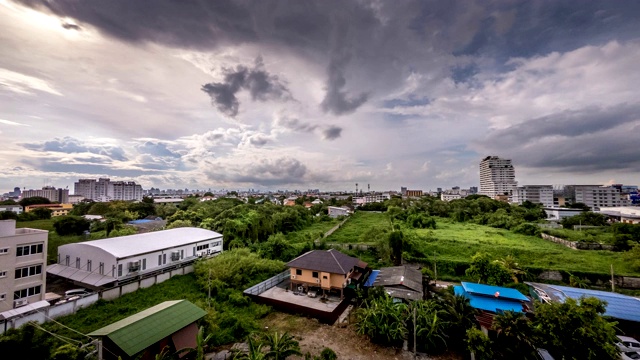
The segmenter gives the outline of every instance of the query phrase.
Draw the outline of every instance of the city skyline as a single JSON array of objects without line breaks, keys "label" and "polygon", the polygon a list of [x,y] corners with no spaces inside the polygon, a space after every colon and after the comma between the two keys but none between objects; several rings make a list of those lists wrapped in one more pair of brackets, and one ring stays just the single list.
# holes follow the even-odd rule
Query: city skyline
[{"label": "city skyline", "polygon": [[519,184],[637,184],[640,177],[637,137],[640,127],[640,105],[634,89],[640,78],[636,65],[640,52],[640,4],[634,1],[552,2],[499,1],[481,5],[473,2],[302,2],[298,1],[216,2],[207,4],[104,2],[49,2],[0,0],[0,21],[5,25],[0,40],[0,138],[0,194],[17,186],[35,190],[47,185],[71,188],[77,179],[107,177],[115,181],[137,181],[143,188],[236,189],[303,189],[352,190],[355,183],[372,184],[372,190],[408,188],[427,190],[456,185],[465,188],[479,185],[478,164],[486,155],[512,159]]}]

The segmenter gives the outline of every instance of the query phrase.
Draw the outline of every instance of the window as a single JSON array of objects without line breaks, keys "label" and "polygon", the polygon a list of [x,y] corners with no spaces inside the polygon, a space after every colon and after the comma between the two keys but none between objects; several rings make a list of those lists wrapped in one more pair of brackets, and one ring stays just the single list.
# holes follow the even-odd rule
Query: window
[{"label": "window", "polygon": [[68,266],[69,266],[70,262],[70,256],[68,255],[66,255],[65,260],[65,265]]},{"label": "window", "polygon": [[201,245],[197,246],[197,249],[198,251],[203,250],[209,248],[209,244],[203,244],[205,245]]},{"label": "window", "polygon": [[99,271],[101,275],[104,275],[104,264],[105,263],[101,262],[99,264]]},{"label": "window", "polygon": [[18,246],[16,250],[16,255],[17,257],[24,256],[41,253],[43,252],[43,244],[33,244],[35,245]]},{"label": "window", "polygon": [[314,271],[313,273],[312,271],[312,276],[313,278],[317,278],[319,277],[319,273]]},{"label": "window", "polygon": [[0,271],[0,278],[2,278],[6,277],[7,273],[7,271]]},{"label": "window", "polygon": [[163,264],[166,264],[166,254],[163,254]]},{"label": "window", "polygon": [[158,266],[162,265],[162,256],[160,253],[158,256]]},{"label": "window", "polygon": [[212,247],[220,246],[222,243],[221,241],[217,241],[212,243]]},{"label": "window", "polygon": [[302,274],[302,270],[300,269],[296,269],[296,275],[297,275],[301,276]]},{"label": "window", "polygon": [[14,291],[14,300],[16,300],[39,294],[41,293],[41,285],[36,286],[25,289]]},{"label": "window", "polygon": [[33,266],[29,266],[15,269],[15,279],[17,279],[31,276],[38,275],[42,273],[42,265],[35,265]]},{"label": "window", "polygon": [[324,280],[328,279],[328,277],[323,275],[323,279],[326,279]]},{"label": "window", "polygon": [[4,293],[2,294],[0,294],[0,301],[2,301],[6,300],[6,294]]},{"label": "window", "polygon": [[142,261],[142,270],[145,270],[146,268],[146,258],[143,258]]},{"label": "window", "polygon": [[196,247],[193,247],[193,256],[196,256]]},{"label": "window", "polygon": [[79,269],[80,269],[80,257],[76,257],[76,268]]},{"label": "window", "polygon": [[123,266],[122,264],[118,264],[118,277],[121,277],[122,276]]},{"label": "window", "polygon": [[3,255],[8,253],[9,249],[10,248],[0,248],[0,255]]},{"label": "window", "polygon": [[181,259],[184,259],[184,250],[181,250]]},{"label": "window", "polygon": [[91,260],[87,260],[87,271],[91,272],[92,268],[92,262]]}]

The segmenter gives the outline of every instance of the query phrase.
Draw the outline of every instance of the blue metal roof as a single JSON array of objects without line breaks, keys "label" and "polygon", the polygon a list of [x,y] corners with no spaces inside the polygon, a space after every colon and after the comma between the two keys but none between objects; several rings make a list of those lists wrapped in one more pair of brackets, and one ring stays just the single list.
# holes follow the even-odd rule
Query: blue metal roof
[{"label": "blue metal roof", "polygon": [[380,271],[381,270],[372,270],[372,271],[367,280],[364,284],[363,286],[366,287],[372,287],[374,282],[378,275]]},{"label": "blue metal roof", "polygon": [[585,297],[594,297],[607,302],[606,310],[604,315],[613,317],[619,319],[640,322],[640,299],[622,294],[595,290],[583,289],[564,286],[544,284],[548,287],[556,290],[553,294],[558,298],[563,300],[567,297],[569,297],[577,300],[584,296]]},{"label": "blue metal roof", "polygon": [[481,295],[503,299],[510,299],[520,301],[529,301],[529,299],[517,290],[515,289],[476,283],[462,282],[461,284],[466,292],[474,294]]},{"label": "blue metal roof", "polygon": [[513,300],[508,298],[504,298],[501,296],[497,298],[493,295],[489,296],[476,294],[465,291],[464,286],[454,286],[454,294],[464,296],[470,300],[470,305],[474,308],[488,311],[498,313],[506,311],[523,312],[522,302],[518,300]]}]

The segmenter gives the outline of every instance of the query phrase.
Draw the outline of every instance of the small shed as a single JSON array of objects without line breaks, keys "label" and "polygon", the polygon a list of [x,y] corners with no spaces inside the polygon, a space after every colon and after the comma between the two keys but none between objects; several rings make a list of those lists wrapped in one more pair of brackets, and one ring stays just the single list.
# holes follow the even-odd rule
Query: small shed
[{"label": "small shed", "polygon": [[196,344],[197,328],[196,321],[205,316],[206,312],[197,306],[186,300],[177,300],[164,302],[90,333],[89,336],[102,338],[103,359],[132,359],[136,358],[145,359],[154,359],[156,354],[160,353],[165,346],[169,346],[172,350],[179,350],[185,348],[194,348]]},{"label": "small shed", "polygon": [[454,286],[454,294],[468,298],[472,307],[481,311],[476,317],[482,329],[486,333],[492,328],[493,318],[495,314],[499,314],[507,311],[511,311],[523,314],[531,310],[529,298],[524,295],[515,289],[476,283],[462,282],[460,286]]},{"label": "small shed", "polygon": [[378,273],[373,282],[373,286],[382,286],[389,295],[393,298],[409,301],[422,300],[423,296],[422,273],[418,268],[409,266],[397,266],[395,267],[391,267],[381,268]]}]

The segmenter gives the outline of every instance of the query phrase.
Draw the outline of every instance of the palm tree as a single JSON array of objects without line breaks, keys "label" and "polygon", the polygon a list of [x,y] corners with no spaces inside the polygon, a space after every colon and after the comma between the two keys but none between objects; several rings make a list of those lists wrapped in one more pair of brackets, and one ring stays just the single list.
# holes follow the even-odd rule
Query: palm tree
[{"label": "palm tree", "polygon": [[269,348],[265,357],[268,359],[283,360],[292,355],[303,355],[300,351],[299,344],[292,336],[286,332],[280,335],[276,331],[272,335],[266,334],[263,337],[263,341]]},{"label": "palm tree", "polygon": [[500,260],[494,260],[508,270],[514,283],[518,283],[518,276],[525,275],[526,272],[519,268],[519,264],[517,263],[517,259],[512,255],[507,255],[506,257]]},{"label": "palm tree", "polygon": [[524,359],[533,359],[535,355],[535,346],[533,343],[533,329],[530,320],[524,314],[510,311],[505,312],[494,317],[492,328],[497,331],[496,347],[505,359],[517,358]]}]

